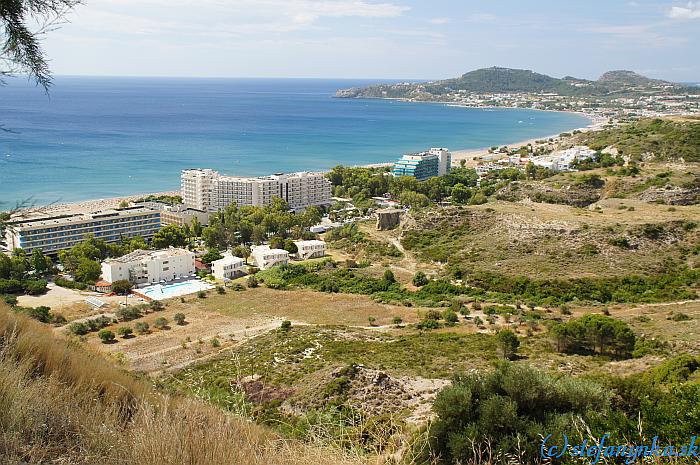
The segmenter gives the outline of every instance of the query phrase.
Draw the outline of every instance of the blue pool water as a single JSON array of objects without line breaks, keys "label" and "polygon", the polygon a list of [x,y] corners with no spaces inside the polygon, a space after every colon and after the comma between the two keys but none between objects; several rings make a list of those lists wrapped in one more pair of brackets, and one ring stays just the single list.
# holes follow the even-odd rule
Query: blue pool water
[{"label": "blue pool water", "polygon": [[0,125],[14,132],[0,131],[0,210],[28,197],[41,204],[178,189],[181,168],[210,167],[233,175],[264,175],[272,172],[327,169],[338,164],[353,165],[391,161],[404,153],[441,145],[454,150],[499,145],[530,138],[545,136],[587,125],[588,119],[572,114],[514,109],[485,110],[378,100],[352,100],[332,98],[337,89],[365,85],[371,81],[288,79],[198,79],[57,77],[49,97],[25,80],[11,80],[8,86],[0,87]]},{"label": "blue pool water", "polygon": [[160,300],[197,293],[202,290],[207,290],[212,289],[215,287],[199,280],[190,280],[188,281],[163,285],[157,284],[140,289],[138,292],[155,300]]}]

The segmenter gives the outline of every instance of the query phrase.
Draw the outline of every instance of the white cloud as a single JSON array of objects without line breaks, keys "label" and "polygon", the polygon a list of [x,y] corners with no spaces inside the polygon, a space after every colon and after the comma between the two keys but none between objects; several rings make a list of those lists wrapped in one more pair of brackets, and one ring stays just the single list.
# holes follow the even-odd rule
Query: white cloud
[{"label": "white cloud", "polygon": [[668,13],[668,17],[675,19],[700,19],[700,3],[690,1],[686,7],[675,6],[670,9]]},{"label": "white cloud", "polygon": [[450,22],[450,18],[446,18],[442,17],[444,18],[434,18],[429,20],[430,23],[433,24],[438,25],[442,25],[446,24]]},{"label": "white cloud", "polygon": [[651,24],[647,25],[614,25],[592,26],[584,29],[585,32],[607,35],[613,37],[615,41],[613,46],[621,46],[625,41],[627,44],[632,43],[636,46],[642,46],[653,48],[673,47],[685,44],[690,40],[687,37],[675,36],[664,34],[657,32],[658,25]]},{"label": "white cloud", "polygon": [[395,18],[411,8],[390,2],[377,3],[365,0],[95,0],[88,3],[71,15],[71,25],[65,28],[65,32],[81,29],[93,33],[105,33],[122,34],[128,36],[164,34],[183,36],[235,37],[242,35],[260,35],[319,29],[318,23],[324,18]]},{"label": "white cloud", "polygon": [[468,19],[472,22],[483,23],[488,23],[493,22],[498,18],[494,15],[489,13],[476,13],[471,15]]}]

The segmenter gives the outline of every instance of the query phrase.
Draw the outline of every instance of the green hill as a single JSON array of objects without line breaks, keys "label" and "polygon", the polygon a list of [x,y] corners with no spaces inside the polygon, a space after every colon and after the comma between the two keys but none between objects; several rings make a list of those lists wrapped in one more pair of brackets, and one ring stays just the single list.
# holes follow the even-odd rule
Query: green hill
[{"label": "green hill", "polygon": [[581,134],[578,138],[579,143],[589,145],[592,149],[601,150],[609,146],[613,146],[622,154],[631,156],[636,159],[640,159],[646,154],[652,156],[658,160],[669,160],[676,161],[681,158],[687,162],[700,162],[700,119],[686,118],[682,120],[671,120],[670,119],[645,119],[629,124],[600,131],[590,132]]},{"label": "green hill", "polygon": [[656,91],[676,90],[685,93],[699,93],[700,89],[666,81],[651,79],[631,71],[621,70],[606,72],[596,81],[592,81],[568,76],[561,79],[527,70],[498,67],[491,67],[468,72],[457,78],[420,83],[381,84],[367,87],[339,90],[335,96],[343,98],[414,98],[420,100],[439,100],[441,95],[457,91],[464,91],[478,93],[551,93],[564,96],[599,97],[610,95],[618,96],[622,94],[631,95]]},{"label": "green hill", "polygon": [[458,78],[439,82],[435,87],[446,86],[456,90],[466,90],[474,92],[490,93],[517,92],[573,92],[572,85],[567,81],[528,70],[491,67],[469,72]]}]

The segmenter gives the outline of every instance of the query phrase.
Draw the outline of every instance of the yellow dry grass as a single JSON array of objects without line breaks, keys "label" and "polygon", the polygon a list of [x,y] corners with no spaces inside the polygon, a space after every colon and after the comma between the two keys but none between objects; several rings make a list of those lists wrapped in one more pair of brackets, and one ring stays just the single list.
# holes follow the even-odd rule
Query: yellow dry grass
[{"label": "yellow dry grass", "polygon": [[340,464],[361,463],[325,449],[283,439],[243,418],[224,413],[199,401],[166,397],[154,392],[149,385],[117,369],[100,357],[72,344],[55,338],[49,329],[24,317],[15,315],[3,305],[0,309],[0,464],[62,463],[66,464],[175,465],[188,464],[195,465],[246,464],[256,465],[309,464]]}]

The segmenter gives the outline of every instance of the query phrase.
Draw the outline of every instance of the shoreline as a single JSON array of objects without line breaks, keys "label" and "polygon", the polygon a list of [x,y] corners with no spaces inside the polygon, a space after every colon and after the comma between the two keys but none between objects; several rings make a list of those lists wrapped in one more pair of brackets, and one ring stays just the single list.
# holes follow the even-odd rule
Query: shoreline
[{"label": "shoreline", "polygon": [[22,211],[28,211],[38,214],[65,214],[93,212],[115,208],[117,208],[121,202],[125,201],[130,202],[149,196],[172,195],[181,195],[181,191],[166,191],[164,192],[142,193],[110,198],[90,199],[67,203],[59,203],[42,206],[28,207],[19,210]]},{"label": "shoreline", "polygon": [[[38,214],[64,214],[94,212],[118,207],[120,203],[124,201],[131,202],[147,196],[156,195],[180,195],[181,191],[166,191],[160,192],[131,194],[118,197],[80,200],[75,202],[57,203],[43,206],[29,207],[19,210],[24,211],[28,210]],[[588,131],[598,129],[607,119],[581,112],[511,107],[499,107],[487,106],[479,107],[439,102],[423,102],[404,99],[389,98],[383,100],[393,100],[416,103],[438,104],[448,106],[481,109],[506,109],[540,111],[578,114],[586,118],[591,122],[588,126],[577,128],[569,130]],[[488,159],[490,147],[451,150],[453,166],[458,166],[461,160],[465,160],[466,166],[470,167],[476,164],[477,159]],[[521,147],[530,144],[534,145],[536,141],[557,138],[559,134],[544,136],[502,144],[498,146]],[[350,167],[378,168],[392,166],[394,161],[354,165]]]}]

